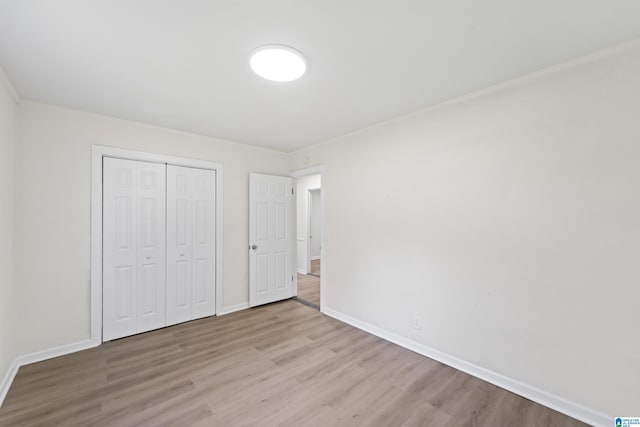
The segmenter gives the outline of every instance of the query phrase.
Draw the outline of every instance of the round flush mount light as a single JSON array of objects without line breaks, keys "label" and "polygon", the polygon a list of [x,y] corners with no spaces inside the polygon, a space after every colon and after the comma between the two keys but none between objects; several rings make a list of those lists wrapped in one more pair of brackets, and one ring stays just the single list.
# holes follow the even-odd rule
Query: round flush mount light
[{"label": "round flush mount light", "polygon": [[306,71],[306,62],[301,53],[290,47],[282,45],[266,45],[258,48],[253,51],[250,58],[250,66],[255,73],[265,79],[278,82],[288,82],[298,79],[303,76]]}]

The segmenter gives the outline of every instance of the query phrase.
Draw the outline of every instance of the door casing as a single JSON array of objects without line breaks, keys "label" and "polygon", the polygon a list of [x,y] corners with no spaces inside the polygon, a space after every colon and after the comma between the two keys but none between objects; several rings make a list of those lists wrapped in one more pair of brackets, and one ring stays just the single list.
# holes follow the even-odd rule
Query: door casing
[{"label": "door casing", "polygon": [[[307,211],[307,235],[305,239],[306,241],[306,264],[307,274],[311,274],[311,263],[312,259],[311,250],[311,237],[310,239],[312,220],[312,212],[313,206],[312,197],[312,193],[316,191],[320,191],[320,198],[322,202],[322,198],[321,187],[315,188],[308,188],[307,191],[308,200]],[[321,220],[322,223],[322,217]]]}]

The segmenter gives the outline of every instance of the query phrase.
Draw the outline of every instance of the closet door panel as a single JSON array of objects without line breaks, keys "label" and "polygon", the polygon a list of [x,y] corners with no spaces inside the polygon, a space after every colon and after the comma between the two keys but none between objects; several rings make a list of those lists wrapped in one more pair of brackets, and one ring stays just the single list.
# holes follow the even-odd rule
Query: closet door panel
[{"label": "closet door panel", "polygon": [[138,185],[139,225],[137,238],[139,243],[138,258],[139,272],[137,292],[138,304],[138,327],[137,332],[143,332],[166,326],[166,303],[165,242],[166,211],[165,204],[166,197],[165,178],[165,164],[139,162],[138,169],[139,181]]},{"label": "closet door panel", "polygon": [[216,264],[215,241],[215,211],[215,198],[216,178],[215,171],[196,169],[192,169],[195,184],[193,193],[194,217],[193,221],[194,227],[193,252],[194,265],[193,272],[192,315],[194,319],[215,314],[215,268]]},{"label": "closet door panel", "polygon": [[167,222],[168,226],[167,241],[167,304],[169,325],[215,314],[215,171],[167,165]]},{"label": "closet door panel", "polygon": [[165,226],[165,165],[104,157],[103,174],[103,336],[106,341],[161,327],[165,324]]},{"label": "closet door panel", "polygon": [[103,191],[103,328],[104,341],[110,340],[124,336],[135,334],[137,329],[136,304],[137,267],[136,224],[136,162],[108,158],[104,158]]},{"label": "closet door panel", "polygon": [[167,165],[167,172],[167,306],[167,320],[169,325],[187,321],[192,319],[192,271],[193,267],[192,258],[193,223],[193,202],[194,180],[190,168]]}]

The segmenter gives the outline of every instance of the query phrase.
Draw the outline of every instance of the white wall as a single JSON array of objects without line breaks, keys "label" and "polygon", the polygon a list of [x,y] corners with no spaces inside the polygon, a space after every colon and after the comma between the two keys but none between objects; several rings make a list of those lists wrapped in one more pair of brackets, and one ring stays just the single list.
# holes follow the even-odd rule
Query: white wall
[{"label": "white wall", "polygon": [[[323,255],[331,267],[326,271],[326,307],[598,411],[613,415],[638,413],[640,398],[640,341],[638,313],[640,290],[640,50],[636,49],[553,73],[376,126],[293,154],[292,169],[305,167],[305,156],[324,167],[325,226],[326,246]],[[410,328],[415,313],[423,318],[423,331]]]},{"label": "white wall", "polygon": [[98,144],[220,162],[224,164],[224,307],[248,302],[248,173],[253,172],[283,175],[288,172],[288,157],[284,154],[220,140],[81,112],[26,102],[21,104],[18,111],[18,140],[16,164],[15,278],[18,303],[20,332],[16,338],[18,352],[22,354],[89,339],[90,323],[89,299],[90,293],[90,145]]},{"label": "white wall", "polygon": [[309,216],[310,220],[309,228],[310,244],[309,246],[310,250],[310,256],[312,260],[319,259],[321,254],[321,190],[315,190],[310,192],[310,203],[311,211]]},{"label": "white wall", "polygon": [[0,69],[0,384],[16,354],[13,337],[12,318],[14,280],[13,271],[13,221],[14,199],[14,158],[16,138],[15,133],[15,127],[16,103],[2,77],[4,73]]},{"label": "white wall", "polygon": [[[205,137],[33,103],[22,103],[17,110],[9,95],[0,88],[0,376],[13,356],[80,341],[89,337],[90,145],[94,143],[222,162],[225,168],[225,307],[247,302],[247,178],[249,171],[282,175],[305,166],[305,156],[314,164],[324,164],[326,258],[332,269],[326,270],[326,306],[332,309],[578,403],[611,414],[632,414],[640,400],[640,339],[637,332],[640,271],[637,267],[640,241],[639,157],[640,150],[640,50],[619,54],[430,111],[421,112],[355,133],[289,156]],[[415,313],[423,318],[423,331],[409,328]],[[17,114],[18,143],[14,149],[13,117]],[[298,189],[298,202],[307,207],[306,191]],[[13,340],[10,326],[19,331]]]},{"label": "white wall", "polygon": [[297,222],[297,240],[296,244],[297,250],[297,271],[303,274],[307,274],[307,257],[308,223],[308,208],[309,204],[308,195],[309,188],[321,188],[321,174],[298,177],[296,184],[296,200]]}]

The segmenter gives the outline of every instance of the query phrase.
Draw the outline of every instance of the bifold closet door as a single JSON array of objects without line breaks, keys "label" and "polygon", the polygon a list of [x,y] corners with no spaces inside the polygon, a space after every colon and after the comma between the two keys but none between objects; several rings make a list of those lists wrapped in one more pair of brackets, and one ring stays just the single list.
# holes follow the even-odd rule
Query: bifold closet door
[{"label": "bifold closet door", "polygon": [[104,158],[103,169],[103,339],[106,341],[162,327],[166,324],[165,242],[166,210],[165,165],[137,161],[109,158]]},{"label": "bifold closet door", "polygon": [[216,178],[215,171],[177,166],[167,165],[167,324],[170,325],[215,314],[215,222],[215,198]]}]

